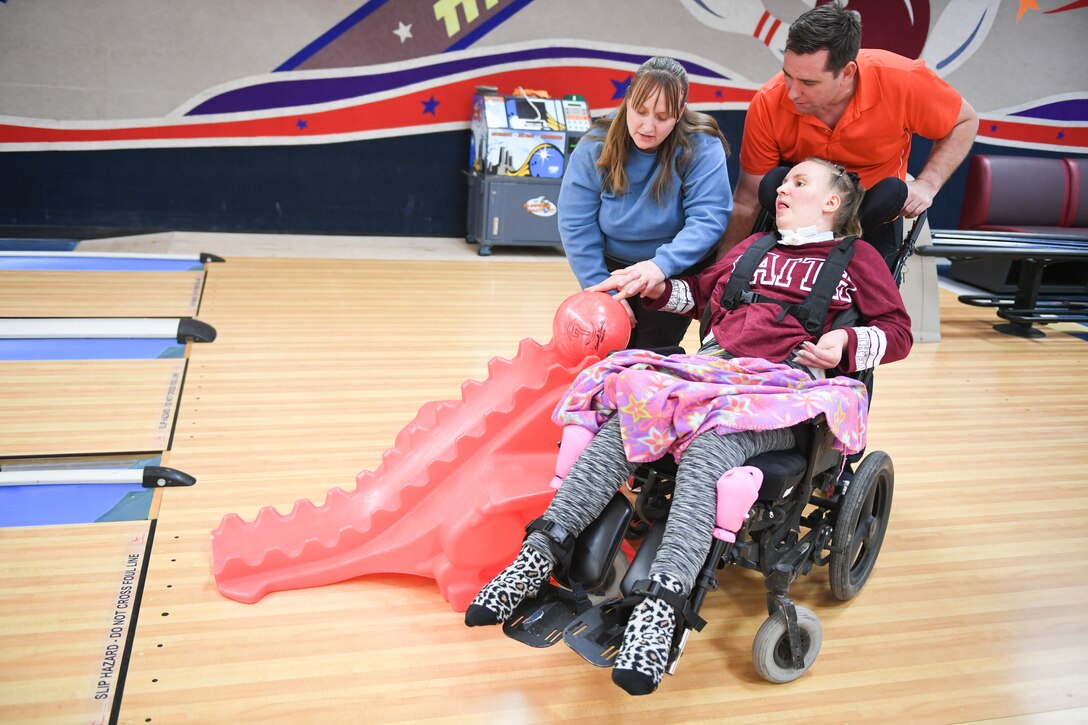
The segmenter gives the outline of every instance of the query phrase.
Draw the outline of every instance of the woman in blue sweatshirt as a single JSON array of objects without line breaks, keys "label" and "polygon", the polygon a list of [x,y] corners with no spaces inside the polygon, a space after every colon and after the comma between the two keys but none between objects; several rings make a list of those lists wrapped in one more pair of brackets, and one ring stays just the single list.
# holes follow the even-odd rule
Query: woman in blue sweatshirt
[{"label": "woman in blue sweatshirt", "polygon": [[[688,85],[686,70],[672,58],[654,57],[641,65],[626,91],[624,102],[613,117],[598,120],[574,150],[563,178],[558,207],[560,235],[572,270],[583,288],[603,282],[615,268],[634,269],[645,288],[651,288],[669,278],[694,274],[714,261],[716,246],[727,225],[732,208],[732,196],[726,164],[728,145],[713,117],[686,108]],[[686,318],[644,308],[637,294],[623,301],[634,325],[629,348],[652,348],[679,345],[691,320]]]}]

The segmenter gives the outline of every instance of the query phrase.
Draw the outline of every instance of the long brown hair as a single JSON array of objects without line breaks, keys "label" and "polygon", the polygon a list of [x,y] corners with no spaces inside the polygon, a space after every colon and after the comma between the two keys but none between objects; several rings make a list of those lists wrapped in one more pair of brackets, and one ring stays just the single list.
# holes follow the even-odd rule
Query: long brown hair
[{"label": "long brown hair", "polygon": [[714,117],[686,108],[688,88],[687,72],[675,59],[660,56],[649,59],[640,66],[629,86],[615,117],[598,119],[595,124],[596,135],[604,134],[603,148],[597,163],[602,175],[602,191],[621,195],[629,189],[625,166],[633,142],[627,127],[628,102],[638,108],[654,93],[660,91],[671,116],[678,119],[676,126],[656,150],[657,162],[661,170],[652,186],[654,200],[662,205],[671,191],[674,177],[682,177],[693,154],[692,134],[705,133],[718,137],[728,155],[729,147]]},{"label": "long brown hair", "polygon": [[819,157],[810,157],[806,160],[816,162],[829,168],[831,180],[830,187],[831,191],[839,193],[841,200],[841,204],[835,215],[833,231],[836,237],[855,236],[861,236],[862,230],[859,214],[860,208],[866,189],[860,184],[860,178],[856,173],[848,171],[843,166]]}]

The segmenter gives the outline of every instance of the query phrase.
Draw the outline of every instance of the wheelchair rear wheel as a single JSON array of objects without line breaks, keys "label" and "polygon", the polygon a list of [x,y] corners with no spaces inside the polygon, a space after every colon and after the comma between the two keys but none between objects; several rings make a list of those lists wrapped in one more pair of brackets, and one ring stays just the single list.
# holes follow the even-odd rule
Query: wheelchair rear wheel
[{"label": "wheelchair rear wheel", "polygon": [[840,600],[846,601],[855,597],[865,584],[873,569],[882,544],[889,520],[894,484],[894,473],[891,458],[883,451],[874,451],[862,461],[842,498],[831,541],[833,551],[829,558],[829,580],[833,595]]},{"label": "wheelchair rear wheel", "polygon": [[801,677],[812,665],[822,645],[822,628],[815,614],[807,608],[795,605],[798,627],[800,631],[802,668],[793,668],[786,615],[784,611],[777,611],[762,624],[755,637],[752,650],[753,662],[761,677],[770,682],[778,684],[789,682]]}]

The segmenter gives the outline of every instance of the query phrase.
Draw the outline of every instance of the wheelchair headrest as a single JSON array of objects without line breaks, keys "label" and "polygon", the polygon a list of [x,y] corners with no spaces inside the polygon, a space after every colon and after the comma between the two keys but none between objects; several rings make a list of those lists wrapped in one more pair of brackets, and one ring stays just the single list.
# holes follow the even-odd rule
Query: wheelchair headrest
[{"label": "wheelchair headrest", "polygon": [[859,213],[862,229],[869,229],[893,221],[900,215],[908,195],[908,190],[905,182],[897,177],[888,177],[878,182],[865,192]]},{"label": "wheelchair headrest", "polygon": [[763,209],[770,213],[773,219],[775,215],[775,206],[777,195],[777,189],[783,182],[786,175],[791,167],[787,166],[779,166],[766,173],[760,182],[758,193],[760,204]]},{"label": "wheelchair headrest", "polygon": [[[905,182],[895,177],[890,177],[882,180],[866,191],[860,207],[859,213],[862,229],[869,230],[894,220],[901,212],[907,197],[907,188]],[[783,182],[789,170],[789,166],[779,166],[764,175],[760,183],[758,194],[761,206],[774,218],[775,203],[777,195],[777,189]]]}]

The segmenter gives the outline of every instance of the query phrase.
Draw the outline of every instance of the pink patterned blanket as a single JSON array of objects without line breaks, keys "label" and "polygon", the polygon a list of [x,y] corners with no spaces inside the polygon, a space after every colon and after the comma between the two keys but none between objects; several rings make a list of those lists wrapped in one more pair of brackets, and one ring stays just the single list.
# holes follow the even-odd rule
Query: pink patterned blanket
[{"label": "pink patterned blanket", "polygon": [[677,459],[695,436],[713,428],[721,435],[744,430],[765,430],[788,427],[824,414],[835,439],[835,448],[848,455],[865,448],[867,413],[867,393],[862,382],[843,376],[815,382],[798,369],[757,358],[724,359],[712,356],[690,355],[662,356],[648,351],[632,350],[617,353],[582,371],[556,407],[552,420],[561,425],[577,424],[595,432],[613,415],[619,415],[627,459],[637,463],[657,460],[670,451]]}]

